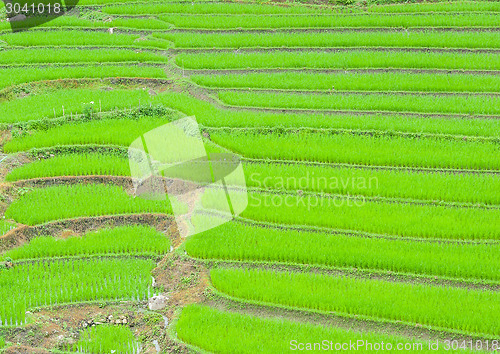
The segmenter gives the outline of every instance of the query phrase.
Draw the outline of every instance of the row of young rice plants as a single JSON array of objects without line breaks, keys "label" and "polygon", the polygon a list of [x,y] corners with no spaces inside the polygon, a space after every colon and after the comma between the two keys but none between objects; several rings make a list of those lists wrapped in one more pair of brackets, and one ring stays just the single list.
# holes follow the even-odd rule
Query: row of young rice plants
[{"label": "row of young rice plants", "polygon": [[[435,171],[418,171],[391,169],[370,169],[325,165],[311,165],[300,163],[259,163],[244,161],[243,165],[246,186],[281,191],[302,191],[335,194],[360,195],[370,197],[380,197],[495,205],[500,205],[500,197],[494,192],[500,189],[500,178],[494,174],[464,173],[460,174]],[[6,181],[14,181],[37,178],[64,176],[108,175],[113,176],[130,176],[129,160],[124,156],[106,155],[95,153],[86,154],[65,154],[35,161],[16,168],[5,177]]]},{"label": "row of young rice plants", "polygon": [[204,15],[165,15],[158,18],[173,25],[178,28],[201,29],[228,29],[243,28],[247,29],[288,28],[352,28],[403,27],[407,28],[418,27],[497,27],[500,20],[500,15],[495,13],[470,13],[436,14],[428,14],[408,15],[404,14],[400,15],[373,14],[320,16],[300,16],[280,15],[274,16],[248,15],[240,16],[228,15],[214,16],[208,17]]},{"label": "row of young rice plants", "polygon": [[[151,200],[129,196],[121,186],[98,184],[76,184],[72,185],[62,185],[43,188],[37,188],[25,194],[11,204],[5,212],[6,218],[13,219],[20,223],[31,225],[39,224],[55,220],[79,217],[92,217],[106,215],[148,213],[171,213],[171,204],[174,200]],[[187,210],[186,206],[180,205],[181,211],[183,207]]]},{"label": "row of young rice plants", "polygon": [[370,318],[404,322],[478,335],[484,335],[492,338],[500,334],[500,325],[496,316],[500,309],[500,293],[495,291],[477,290],[443,286],[435,286],[346,277],[336,277],[320,274],[282,272],[263,270],[217,268],[211,270],[211,280],[217,290],[232,297],[263,304],[282,306],[349,315],[361,315]]},{"label": "row of young rice plants", "polygon": [[392,50],[388,49],[383,51],[366,49],[356,49],[345,51],[321,52],[288,52],[284,51],[262,52],[217,52],[195,53],[181,53],[175,56],[176,64],[187,69],[268,69],[278,68],[317,69],[379,68],[433,69],[480,70],[500,70],[500,55],[496,53],[466,52],[461,53],[451,52],[440,52],[424,51],[420,52]]},{"label": "row of young rice plants", "polygon": [[372,113],[360,115],[352,114],[293,113],[273,112],[260,112],[245,110],[238,111],[216,108],[212,104],[181,93],[167,92],[155,97],[159,103],[177,110],[189,115],[194,115],[201,124],[211,127],[237,127],[241,128],[250,127],[295,127],[299,128],[306,127],[359,130],[365,131],[369,130],[401,132],[445,134],[468,136],[500,137],[500,121],[495,119],[485,119],[477,117],[470,117],[464,118],[451,116],[446,119],[439,117],[417,117],[399,114],[387,115],[389,114]]},{"label": "row of young rice plants", "polygon": [[13,49],[3,50],[0,59],[0,64],[5,65],[37,64],[58,63],[103,63],[126,62],[139,62],[143,63],[156,62],[160,63],[165,62],[169,59],[164,56],[146,51],[142,51],[122,49],[109,49],[105,50],[93,49],[35,48],[25,48],[21,49]]},{"label": "row of young rice plants", "polygon": [[[489,281],[497,283],[500,281],[498,253],[500,249],[500,244],[481,244],[422,242],[361,237],[339,233],[316,232],[267,227],[263,225],[246,224],[233,221],[191,237],[187,241],[185,247],[188,254],[196,258],[246,262],[250,261],[299,264],[341,268],[352,268],[455,278],[460,279]],[[196,222],[203,222],[207,216],[197,215]]]},{"label": "row of young rice plants", "polygon": [[103,90],[83,88],[81,89],[62,89],[30,95],[21,99],[6,101],[0,103],[0,123],[14,123],[51,118],[61,117],[64,115],[68,116],[72,113],[82,113],[86,110],[101,111],[110,111],[117,108],[137,108],[141,104],[149,104],[152,100],[147,90],[138,89],[123,89]]},{"label": "row of young rice plants", "polygon": [[376,73],[370,72],[353,72],[343,71],[332,73],[291,72],[265,73],[233,74],[199,75],[191,75],[191,80],[200,85],[209,87],[230,88],[249,88],[295,90],[318,90],[341,91],[345,90],[358,91],[419,91],[442,92],[500,92],[500,77],[495,75],[479,74],[445,74],[381,72]]},{"label": "row of young rice plants", "polygon": [[88,328],[81,332],[78,342],[72,345],[68,345],[67,352],[83,353],[124,353],[137,354],[141,352],[140,344],[135,337],[130,328],[122,326],[115,326],[106,324]]},{"label": "row of young rice plants", "polygon": [[43,236],[32,239],[30,242],[22,246],[8,251],[3,254],[3,258],[9,257],[14,260],[51,258],[56,257],[71,257],[76,256],[81,257],[88,256],[118,254],[129,255],[156,256],[170,252],[170,239],[150,226],[134,225],[136,226],[124,226],[107,229],[103,229],[89,232],[81,236],[73,236],[63,239],[57,239],[51,236]]},{"label": "row of young rice plants", "polygon": [[218,93],[219,99],[226,104],[240,106],[273,108],[335,110],[360,111],[407,112],[427,113],[485,115],[500,115],[500,95],[477,95],[473,94],[441,95],[436,95],[432,93],[421,94],[417,93],[410,93],[405,95],[390,93],[343,93],[311,94],[307,92],[299,93],[254,92],[243,90],[223,91]]},{"label": "row of young rice plants", "polygon": [[420,341],[411,341],[405,338],[380,332],[356,331],[333,327],[324,327],[305,322],[297,322],[284,319],[277,319],[265,318],[232,312],[223,311],[203,305],[190,305],[184,307],[176,325],[177,335],[182,341],[211,352],[221,353],[234,352],[245,354],[262,353],[267,353],[271,354],[292,352],[296,350],[329,350],[339,352],[371,352],[375,351],[373,343],[385,343],[385,350],[397,350],[416,351],[424,353],[437,352],[466,353],[470,350],[446,351],[442,348],[432,351],[428,349],[428,344]]},{"label": "row of young rice plants", "polygon": [[496,140],[486,141],[467,139],[388,135],[381,133],[362,134],[352,133],[333,132],[287,131],[283,132],[243,131],[237,133],[233,130],[211,130],[210,135],[212,141],[244,156],[250,158],[307,161],[383,166],[403,166],[433,168],[500,170],[500,162],[497,157],[500,150],[500,145]]},{"label": "row of young rice plants", "polygon": [[0,40],[6,43],[10,46],[17,47],[51,46],[56,47],[68,47],[72,46],[93,47],[99,46],[112,47],[140,47],[166,49],[171,46],[169,42],[156,38],[147,38],[141,39],[141,36],[136,34],[110,34],[106,32],[101,32],[77,30],[65,30],[49,31],[37,30],[27,32],[23,31],[14,33],[4,33],[0,34]]},{"label": "row of young rice plants", "polygon": [[82,154],[68,154],[58,155],[51,158],[37,160],[31,163],[23,165],[9,172],[5,178],[6,181],[15,181],[28,179],[48,177],[67,176],[97,175],[120,176],[130,176],[129,160],[124,156],[109,155],[94,153]]},{"label": "row of young rice plants", "polygon": [[257,47],[298,47],[302,48],[319,47],[323,48],[334,47],[392,47],[403,48],[407,47],[434,48],[469,48],[473,49],[486,48],[500,48],[500,32],[490,31],[473,32],[469,31],[446,31],[428,30],[382,31],[350,31],[330,33],[317,33],[305,32],[301,33],[285,32],[261,33],[257,34],[248,32],[236,33],[229,32],[209,33],[187,32],[153,33],[154,37],[173,42],[176,48],[234,48]]},{"label": "row of young rice plants", "polygon": [[365,11],[379,13],[412,13],[435,12],[480,12],[484,11],[489,12],[500,12],[500,5],[498,2],[488,1],[452,1],[450,2],[434,2],[410,3],[406,2],[402,3],[395,3],[387,5],[374,5],[364,8]]},{"label": "row of young rice plants", "polygon": [[146,299],[151,294],[151,270],[156,266],[152,260],[132,259],[93,259],[91,260],[56,261],[42,261],[34,263],[19,263],[12,269],[0,272],[0,295],[3,300],[0,304],[0,326],[18,326],[26,323],[25,311],[38,307],[86,301],[108,301],[129,300],[136,301]]},{"label": "row of young rice plants", "polygon": [[52,66],[48,67],[12,68],[8,68],[0,69],[0,89],[15,85],[36,81],[47,80],[54,80],[76,78],[74,79],[91,78],[111,78],[115,77],[134,78],[167,78],[163,68],[150,66],[108,65],[96,65],[94,66],[84,66],[78,67],[74,66],[68,67],[62,67]]},{"label": "row of young rice plants", "polygon": [[500,190],[500,174],[461,173],[433,171],[417,171],[394,169],[370,169],[323,165],[309,165],[305,163],[255,163],[249,162],[243,164],[246,178],[246,186],[283,191],[305,191],[321,193],[356,195],[371,197],[379,197],[453,202],[495,205],[500,205],[500,196],[496,191]]},{"label": "row of young rice plants", "polygon": [[[281,194],[261,191],[257,192],[251,191],[248,194],[248,205],[241,217],[257,221],[263,221],[276,224],[295,225],[305,225],[309,227],[321,227],[353,233],[384,235],[403,237],[457,240],[500,240],[500,209],[496,208],[462,207],[387,201],[367,200],[361,197],[337,196],[330,197],[316,194]],[[223,211],[227,209],[227,201],[212,191],[204,194],[202,198],[202,203],[205,208],[217,211]]]},{"label": "row of young rice plants", "polygon": [[17,226],[13,223],[8,221],[2,220],[0,220],[0,236],[5,234],[16,227]]}]

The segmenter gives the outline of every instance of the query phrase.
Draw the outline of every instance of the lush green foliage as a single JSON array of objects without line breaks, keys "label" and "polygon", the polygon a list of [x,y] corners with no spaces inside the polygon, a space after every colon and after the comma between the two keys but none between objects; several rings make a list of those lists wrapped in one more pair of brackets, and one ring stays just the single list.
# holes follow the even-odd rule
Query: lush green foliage
[{"label": "lush green foliage", "polygon": [[154,33],[155,37],[171,41],[179,48],[233,48],[256,47],[365,47],[420,47],[473,48],[500,48],[500,32],[484,32],[452,31],[444,32],[430,31],[368,31],[364,32],[352,31],[329,33],[289,33],[285,32],[267,33],[228,33],[188,33],[184,32],[174,33]]},{"label": "lush green foliage", "polygon": [[301,163],[287,164],[265,162],[267,163],[245,163],[246,186],[253,187],[280,190],[297,190],[336,194],[361,195],[371,197],[380,196],[384,197],[453,202],[491,204],[500,205],[500,196],[496,191],[500,190],[500,178],[497,174],[461,173],[429,171],[418,172],[409,170],[387,169],[370,169],[323,165],[310,165]]},{"label": "lush green foliage", "polygon": [[[255,220],[290,225],[303,225],[332,228],[336,230],[391,235],[404,237],[423,238],[464,239],[500,239],[500,209],[496,208],[458,207],[413,203],[396,203],[389,201],[366,200],[359,197],[340,196],[328,197],[316,194],[280,194],[264,192],[248,192],[248,206],[241,216]],[[216,194],[206,192],[202,198],[202,202],[205,207],[223,212],[227,202]]]},{"label": "lush green foliage", "polygon": [[0,69],[0,89],[10,86],[35,81],[65,79],[74,78],[78,79],[83,78],[101,78],[122,77],[133,78],[137,77],[146,78],[167,78],[163,69],[159,67],[143,66],[125,66],[105,65],[103,66],[60,67],[52,67],[39,68],[35,67],[29,68],[16,68]]},{"label": "lush green foliage", "polygon": [[410,3],[406,2],[399,4],[395,4],[379,6],[369,6],[366,10],[370,12],[393,13],[409,13],[432,12],[463,12],[474,11],[472,12],[489,11],[496,12],[500,11],[500,5],[498,2],[486,1],[456,1],[446,2],[434,2]]},{"label": "lush green foliage", "polygon": [[334,16],[264,16],[255,15],[239,16],[214,16],[208,17],[204,15],[195,16],[173,15],[162,16],[159,18],[180,28],[230,29],[235,28],[246,28],[250,29],[263,28],[312,28],[388,27],[497,27],[500,20],[499,14],[478,13],[454,14],[441,14],[422,14],[418,16],[399,15],[373,14],[352,15],[342,16],[338,15]]},{"label": "lush green foliage", "polygon": [[98,63],[121,62],[165,62],[169,58],[153,53],[149,52],[120,49],[97,50],[93,49],[78,49],[80,50],[59,48],[24,48],[22,49],[15,49],[3,50],[0,59],[0,64],[34,64],[57,63],[82,63],[87,62]]},{"label": "lush green foliage", "polygon": [[[244,354],[265,353],[269,354],[295,352],[300,342],[305,347],[308,343],[311,349],[335,350],[335,343],[356,343],[359,339],[360,346],[355,349],[345,351],[346,353],[359,352],[371,352],[370,347],[367,343],[390,343],[392,348],[396,348],[398,344],[410,351],[428,352],[427,344],[381,333],[369,332],[357,332],[340,328],[331,327],[327,328],[303,322],[294,322],[284,319],[275,319],[263,318],[231,312],[226,312],[200,305],[189,305],[183,309],[176,327],[179,338],[183,341],[208,351],[216,353],[236,352]],[[326,342],[326,347],[319,345]],[[446,352],[441,349],[435,352]]]},{"label": "lush green foliage", "polygon": [[150,226],[125,226],[109,229],[104,229],[88,233],[82,236],[71,236],[66,239],[57,239],[51,236],[38,237],[33,239],[28,243],[18,248],[12,249],[5,253],[3,257],[9,257],[15,260],[22,259],[48,258],[55,257],[100,255],[111,254],[144,255],[160,255],[169,252],[170,248],[170,239]]},{"label": "lush green foliage", "polygon": [[220,291],[234,297],[248,300],[328,312],[332,311],[353,315],[364,315],[372,318],[396,320],[427,325],[440,328],[455,329],[470,333],[496,335],[500,334],[500,325],[496,316],[500,309],[500,296],[499,292],[392,282],[379,280],[358,279],[346,277],[335,277],[318,274],[295,273],[239,269],[212,269],[211,274],[213,285]]},{"label": "lush green foliage", "polygon": [[25,323],[25,311],[36,307],[74,302],[106,300],[143,300],[150,294],[151,278],[150,272],[156,264],[151,260],[129,259],[125,260],[99,259],[83,260],[52,262],[47,261],[19,264],[12,269],[0,272],[0,295],[3,300],[0,304],[0,313],[1,325],[19,325]]},{"label": "lush green foliage", "polygon": [[16,225],[15,224],[4,220],[0,220],[0,236],[3,235],[16,227]]},{"label": "lush green foliage", "polygon": [[445,243],[439,243],[359,237],[351,235],[317,232],[296,231],[289,229],[277,229],[261,226],[254,226],[231,222],[189,238],[186,244],[186,249],[189,255],[197,258],[242,261],[257,261],[291,263],[345,268],[374,269],[403,273],[409,273],[469,279],[485,279],[500,282],[498,253],[500,249],[500,245]]},{"label": "lush green foliage", "polygon": [[344,90],[363,91],[436,91],[479,92],[500,92],[500,77],[493,75],[461,74],[393,73],[366,73],[346,72],[342,71],[337,73],[320,73],[288,72],[271,74],[267,73],[256,73],[240,75],[233,74],[217,75],[194,75],[190,78],[198,84],[211,87],[236,88],[263,88],[293,90],[319,90],[340,91]]},{"label": "lush green foliage", "polygon": [[74,346],[72,349],[73,352],[90,353],[140,353],[139,345],[132,332],[128,327],[108,325],[99,325],[101,326],[91,327],[81,332],[79,341]]},{"label": "lush green foliage", "polygon": [[129,196],[120,186],[96,184],[82,185],[66,185],[38,188],[22,196],[11,204],[5,214],[7,218],[11,218],[23,224],[33,225],[55,220],[82,217],[116,214],[153,213],[171,213],[171,208],[168,200],[150,200]]},{"label": "lush green foliage", "polygon": [[219,98],[226,104],[242,106],[277,108],[312,109],[322,109],[356,111],[379,111],[402,112],[443,113],[500,115],[500,96],[480,95],[455,95],[411,94],[402,95],[398,94],[372,93],[354,93],[344,94],[340,93],[322,94],[315,94],[261,93],[240,91],[219,92]]},{"label": "lush green foliage", "polygon": [[357,50],[326,52],[296,52],[292,53],[284,51],[280,52],[235,52],[183,53],[176,56],[175,61],[177,65],[190,69],[277,68],[320,68],[324,69],[333,68],[345,69],[350,68],[407,68],[481,70],[500,70],[500,55],[492,53],[482,53],[468,52],[464,53],[444,52],[440,53],[432,52],[407,52],[386,50],[382,51],[365,49],[366,50]]},{"label": "lush green foliage", "polygon": [[393,136],[381,134],[332,133],[301,131],[297,133],[291,131],[280,133],[247,131],[236,133],[230,130],[211,131],[211,139],[218,144],[247,157],[253,158],[341,163],[383,166],[405,166],[439,168],[485,169],[500,170],[500,161],[497,157],[500,150],[500,144],[489,141],[475,141],[428,137],[415,137]]},{"label": "lush green foliage", "polygon": [[19,167],[10,172],[5,178],[8,181],[14,181],[28,179],[45,177],[68,176],[97,175],[125,176],[130,175],[129,161],[125,158],[116,156],[91,153],[92,154],[77,154],[59,155],[49,159],[42,159]]}]

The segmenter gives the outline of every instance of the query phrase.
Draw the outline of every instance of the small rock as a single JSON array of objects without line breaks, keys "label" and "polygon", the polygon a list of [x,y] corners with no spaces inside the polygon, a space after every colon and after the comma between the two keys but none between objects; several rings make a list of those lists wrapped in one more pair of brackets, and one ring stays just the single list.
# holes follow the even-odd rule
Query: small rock
[{"label": "small rock", "polygon": [[156,310],[160,310],[166,307],[167,302],[168,298],[167,296],[160,294],[161,295],[154,296],[148,300],[148,308],[153,311]]},{"label": "small rock", "polygon": [[115,322],[115,324],[120,324],[123,322],[121,320],[117,319]]},{"label": "small rock", "polygon": [[123,324],[127,324],[128,320],[127,322],[127,319],[123,319],[122,322]]}]

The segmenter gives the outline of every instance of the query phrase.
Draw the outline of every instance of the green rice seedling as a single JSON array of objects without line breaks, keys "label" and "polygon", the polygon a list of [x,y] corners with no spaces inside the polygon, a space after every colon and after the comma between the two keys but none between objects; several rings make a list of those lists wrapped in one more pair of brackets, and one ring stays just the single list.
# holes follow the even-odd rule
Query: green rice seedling
[{"label": "green rice seedling", "polygon": [[254,127],[295,127],[299,128],[306,127],[340,129],[363,130],[397,131],[401,132],[445,134],[473,136],[500,137],[500,121],[493,119],[485,119],[473,117],[463,118],[448,117],[446,120],[441,117],[416,117],[401,115],[384,115],[379,113],[358,115],[352,114],[298,114],[277,112],[273,113],[265,112],[227,110],[215,108],[212,104],[181,93],[167,92],[157,96],[158,102],[189,115],[195,115],[198,121],[206,126],[219,127],[239,127],[243,128]]},{"label": "green rice seedling", "polygon": [[[241,217],[257,221],[263,221],[277,224],[294,225],[305,225],[309,227],[329,228],[338,231],[354,233],[396,236],[401,237],[462,240],[500,240],[500,209],[496,208],[458,207],[440,205],[371,200],[346,196],[337,196],[331,197],[315,194],[284,194],[249,191],[248,196],[248,205]],[[220,211],[224,211],[228,201],[220,199],[216,193],[212,192],[203,194],[202,203],[205,208]]]},{"label": "green rice seedling", "polygon": [[0,59],[0,64],[34,64],[57,63],[102,63],[125,62],[166,62],[169,58],[154,53],[122,49],[107,49],[106,51],[94,49],[68,49],[60,48],[56,49],[52,48],[25,48],[21,49],[15,49],[3,50]]},{"label": "green rice seedling", "polygon": [[307,109],[322,109],[356,111],[412,112],[431,113],[496,115],[500,114],[500,96],[482,95],[457,95],[439,96],[431,94],[424,95],[415,93],[405,95],[373,93],[357,93],[303,94],[248,92],[242,91],[233,91],[219,92],[219,98],[225,103],[231,105],[274,108]]},{"label": "green rice seedling", "polygon": [[31,263],[16,264],[14,268],[0,272],[0,295],[3,300],[0,304],[0,326],[19,326],[26,323],[25,311],[43,306],[49,306],[79,302],[112,301],[124,300],[137,301],[146,299],[151,293],[151,270],[156,266],[152,260],[134,259],[92,259],[90,260],[56,261],[57,262],[43,261]]},{"label": "green rice seedling", "polygon": [[233,74],[215,75],[194,75],[190,78],[196,83],[203,86],[225,88],[249,88],[295,90],[327,90],[331,92],[348,90],[355,91],[418,91],[441,92],[500,92],[500,78],[494,75],[460,74],[392,73],[358,73],[354,72],[326,73],[281,72],[276,74],[262,73],[256,73],[240,75]]},{"label": "green rice seedling", "polygon": [[[452,277],[457,279],[500,281],[498,253],[500,249],[499,244],[473,244],[425,242],[361,237],[339,233],[332,233],[292,230],[231,222],[193,236],[186,241],[186,250],[189,255],[197,258],[247,262],[251,261],[266,262],[273,262],[371,270],[376,270],[434,276]],[[207,217],[199,215],[200,220]]]},{"label": "green rice seedling", "polygon": [[354,68],[411,68],[436,69],[485,70],[500,70],[500,55],[493,53],[482,53],[468,52],[464,53],[446,52],[441,53],[431,52],[418,52],[386,50],[382,51],[365,49],[363,50],[355,50],[331,52],[266,52],[246,53],[222,52],[200,53],[182,53],[176,56],[175,60],[176,64],[187,69],[210,69],[285,68],[343,69]]},{"label": "green rice seedling", "polygon": [[450,330],[458,330],[469,334],[496,336],[500,333],[500,326],[496,315],[500,310],[500,293],[495,291],[475,290],[442,286],[434,286],[345,277],[336,277],[319,274],[296,273],[242,269],[211,269],[211,280],[216,289],[230,296],[260,303],[307,309],[323,312],[335,312],[348,315],[362,315],[370,318],[391,320],[423,325]]},{"label": "green rice seedling", "polygon": [[16,227],[16,226],[14,223],[3,220],[0,220],[0,236],[5,234]]},{"label": "green rice seedling", "polygon": [[36,189],[22,196],[11,204],[5,213],[6,217],[28,225],[40,224],[56,220],[80,217],[93,217],[103,215],[149,213],[171,213],[170,200],[151,200],[140,198],[135,198],[127,194],[122,187],[112,185],[94,184],[82,185],[76,184],[74,185],[62,185]]},{"label": "green rice seedling", "polygon": [[6,341],[4,337],[0,337],[0,349],[4,349],[6,346]]},{"label": "green rice seedling", "polygon": [[142,40],[140,35],[122,34],[111,34],[104,32],[81,31],[73,30],[45,31],[36,31],[11,33],[6,33],[0,34],[0,39],[11,46],[27,47],[40,46],[68,47],[71,46],[82,46],[131,47],[142,47],[166,49],[170,47],[169,43],[160,39],[148,38]]},{"label": "green rice seedling", "polygon": [[74,78],[78,79],[85,78],[106,78],[119,77],[134,78],[138,77],[147,78],[167,78],[163,69],[159,67],[141,66],[131,66],[101,65],[98,66],[66,67],[51,67],[39,68],[35,67],[29,68],[12,68],[0,69],[0,89],[15,85],[36,81],[65,79]]},{"label": "green rice seedling", "polygon": [[137,226],[125,226],[89,232],[82,236],[71,236],[65,239],[57,239],[51,236],[38,237],[33,239],[28,243],[18,248],[12,249],[6,252],[3,257],[9,257],[14,260],[78,256],[104,255],[115,254],[140,255],[154,256],[168,253],[170,249],[170,239],[150,226]]},{"label": "green rice seedling", "polygon": [[425,30],[427,31],[367,31],[363,32],[355,31],[328,33],[298,33],[284,32],[262,33],[257,34],[253,33],[194,33],[190,32],[170,33],[153,33],[154,37],[174,42],[176,48],[234,48],[257,47],[292,47],[303,48],[318,47],[322,48],[335,47],[394,47],[403,48],[407,47],[450,48],[500,48],[500,32],[440,31]]},{"label": "green rice seedling", "polygon": [[80,333],[80,338],[77,343],[74,344],[70,351],[82,353],[101,353],[105,354],[110,353],[140,353],[140,345],[134,336],[130,328],[122,326],[115,326],[106,324],[101,326],[91,327],[86,329]]},{"label": "green rice seedling", "polygon": [[468,352],[468,350],[454,350],[446,351],[442,348],[434,351],[428,349],[428,343],[378,332],[348,330],[340,327],[323,327],[306,322],[296,322],[280,318],[264,318],[233,312],[221,311],[207,306],[197,305],[189,305],[183,309],[176,327],[178,336],[182,341],[207,351],[220,353],[235,352],[244,354],[263,353],[292,353],[298,350],[324,350],[354,352],[374,352],[374,343],[385,343],[384,347],[398,348],[426,353],[441,352],[450,352],[461,353]]},{"label": "green rice seedling", "polygon": [[486,1],[453,1],[451,2],[419,3],[414,3],[394,4],[365,7],[365,11],[371,12],[388,13],[412,13],[435,12],[480,12],[484,11],[491,12],[500,12],[500,5],[498,2]]},{"label": "green rice seedling", "polygon": [[23,165],[13,170],[5,177],[6,181],[14,181],[37,178],[63,176],[103,175],[118,176],[130,176],[129,160],[123,157],[93,153],[88,154],[75,154],[59,155],[49,159],[41,159],[28,164]]},{"label": "green rice seedling", "polygon": [[189,16],[181,15],[170,15],[160,16],[160,19],[180,28],[225,29],[243,28],[247,29],[274,28],[359,28],[370,27],[374,28],[381,27],[403,27],[407,28],[418,27],[497,27],[500,20],[500,15],[493,13],[464,13],[460,14],[421,14],[410,16],[404,14],[400,15],[372,14],[320,16],[305,16],[301,15],[295,16],[286,15],[268,16],[254,15],[236,16],[232,15],[220,16],[193,15]]},{"label": "green rice seedling", "polygon": [[494,141],[471,141],[460,139],[451,139],[430,137],[392,136],[385,134],[365,134],[333,132],[329,133],[301,131],[299,133],[285,132],[268,133],[251,131],[237,133],[233,130],[213,130],[210,135],[213,142],[249,158],[307,161],[383,166],[403,166],[437,168],[500,170],[500,162],[497,157],[500,150],[500,145]]},{"label": "green rice seedling", "polygon": [[249,162],[244,164],[246,186],[281,191],[307,191],[311,192],[376,197],[397,198],[418,200],[439,201],[479,204],[500,205],[500,196],[496,191],[500,190],[500,176],[496,174],[465,173],[459,174],[451,172],[401,170],[397,169],[370,169],[322,165],[309,165],[305,163],[255,163]]},{"label": "green rice seedling", "polygon": [[64,115],[68,116],[72,113],[82,113],[86,110],[92,109],[93,112],[106,111],[110,111],[117,108],[121,109],[126,108],[138,107],[139,103],[144,104],[148,104],[152,102],[151,97],[146,90],[138,89],[126,90],[122,89],[106,90],[80,89],[63,89],[46,93],[34,94],[24,98],[0,103],[0,123],[12,123],[60,117]]}]

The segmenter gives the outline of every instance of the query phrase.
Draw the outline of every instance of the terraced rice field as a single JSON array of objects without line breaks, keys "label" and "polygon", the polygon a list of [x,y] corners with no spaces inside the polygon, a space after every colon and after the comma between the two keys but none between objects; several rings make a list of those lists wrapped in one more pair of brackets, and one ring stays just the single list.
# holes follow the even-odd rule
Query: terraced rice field
[{"label": "terraced rice field", "polygon": [[[66,15],[25,20],[25,30],[13,32],[5,17],[9,5],[0,4],[0,190],[0,353],[281,353],[310,351],[467,353],[500,351],[500,1],[315,0],[278,2],[82,0]],[[161,169],[162,190],[143,195],[133,176],[146,160],[149,170]],[[199,143],[212,168],[207,173],[200,160],[174,171],[168,169]],[[222,182],[225,193],[176,184],[187,174],[197,181]],[[219,175],[217,156],[230,166],[233,161],[241,163],[241,180]],[[166,127],[181,127],[188,140],[177,140]],[[134,160],[134,148],[145,148],[145,160]],[[198,126],[180,126],[193,116]],[[148,145],[154,131],[161,138]],[[163,151],[157,161],[153,151]]]}]

